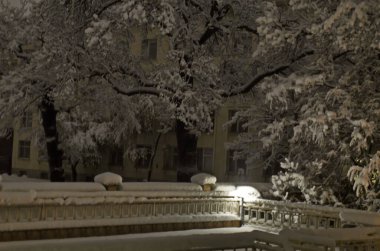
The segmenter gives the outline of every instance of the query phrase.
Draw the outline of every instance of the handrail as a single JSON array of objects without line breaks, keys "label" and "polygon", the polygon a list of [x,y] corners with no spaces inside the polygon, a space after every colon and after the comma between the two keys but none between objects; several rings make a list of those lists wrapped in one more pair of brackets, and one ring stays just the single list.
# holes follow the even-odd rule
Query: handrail
[{"label": "handrail", "polygon": [[298,203],[290,203],[277,201],[263,200],[258,200],[254,202],[245,203],[244,218],[245,224],[249,224],[264,227],[268,227],[279,231],[284,228],[293,228],[297,229],[304,228],[321,228],[325,229],[330,228],[338,228],[342,226],[342,223],[339,215],[342,209],[338,208],[318,206]]},{"label": "handrail", "polygon": [[[58,193],[45,191],[35,192],[0,192],[0,232],[22,230],[61,228],[90,227],[102,225],[155,224],[176,222],[177,219],[182,222],[243,220],[244,224],[252,225],[264,231],[255,231],[250,234],[243,234],[239,236],[252,239],[234,244],[218,242],[216,246],[212,244],[192,250],[224,250],[240,248],[250,250],[333,250],[333,248],[368,248],[365,250],[380,250],[380,227],[347,229],[343,227],[347,223],[352,223],[360,226],[375,225],[380,222],[380,214],[364,212],[359,210],[295,203],[257,199],[253,201],[245,202],[243,197],[231,197],[227,193],[213,192],[177,192],[167,191],[163,192],[145,191],[111,191],[77,192],[70,191]],[[348,234],[350,239],[340,237]],[[207,243],[207,238],[203,241]]]}]

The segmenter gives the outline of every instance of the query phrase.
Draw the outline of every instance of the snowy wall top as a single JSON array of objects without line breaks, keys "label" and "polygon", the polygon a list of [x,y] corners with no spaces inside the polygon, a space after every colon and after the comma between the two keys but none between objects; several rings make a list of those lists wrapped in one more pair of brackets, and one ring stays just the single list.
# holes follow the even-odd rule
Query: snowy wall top
[{"label": "snowy wall top", "polygon": [[3,182],[1,186],[1,191],[28,191],[32,190],[37,191],[69,191],[84,192],[88,192],[105,191],[106,190],[104,186],[100,184],[96,183],[80,182],[51,182],[53,183],[47,182]]},{"label": "snowy wall top", "polygon": [[186,183],[164,182],[127,182],[122,184],[122,190],[127,191],[202,191],[202,189],[199,185],[191,183]]}]

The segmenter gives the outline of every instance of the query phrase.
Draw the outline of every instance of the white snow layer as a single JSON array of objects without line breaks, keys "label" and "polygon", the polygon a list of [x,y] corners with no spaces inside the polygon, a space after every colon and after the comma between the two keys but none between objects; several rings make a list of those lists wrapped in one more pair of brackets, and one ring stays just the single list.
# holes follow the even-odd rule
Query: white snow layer
[{"label": "white snow layer", "polygon": [[248,246],[256,236],[256,231],[250,232],[254,229],[250,227],[243,227],[239,228],[198,229],[194,230],[177,231],[154,233],[121,235],[113,236],[102,236],[82,238],[76,238],[53,240],[43,240],[12,242],[4,242],[0,243],[0,250],[13,251],[48,251],[52,250],[59,251],[117,251],[121,250],[128,251],[146,251],[150,250],[154,251],[158,250],[162,251],[175,250],[190,250],[196,247],[212,247],[214,248],[226,246],[233,246],[237,243]]},{"label": "white snow layer", "polygon": [[1,174],[2,180],[0,180],[0,182],[28,182],[26,181],[33,182],[49,182],[48,180],[32,178],[30,178],[25,175],[19,176],[14,174],[10,175],[6,173],[2,173],[4,174]]},{"label": "white snow layer", "polygon": [[230,192],[236,190],[236,186],[232,184],[227,184],[219,183],[215,185],[214,190],[214,191],[223,192]]},{"label": "white snow layer", "polygon": [[196,184],[203,185],[210,184],[214,185],[216,183],[217,179],[216,177],[206,173],[199,173],[197,174],[192,176],[191,178],[191,182]]},{"label": "white snow layer", "polygon": [[345,222],[353,222],[357,224],[362,224],[368,226],[380,226],[380,214],[377,212],[370,212],[354,210],[346,209],[341,211],[339,215],[341,220]]},{"label": "white snow layer", "polygon": [[199,185],[191,183],[185,183],[165,182],[126,182],[122,184],[122,190],[127,191],[202,191],[202,189]]},{"label": "white snow layer", "polygon": [[122,178],[120,175],[113,173],[109,172],[105,172],[100,174],[99,174],[94,177],[94,182],[102,184],[106,186],[111,185],[121,185],[122,183]]},{"label": "white snow layer", "polygon": [[82,192],[89,191],[87,192],[105,191],[106,189],[101,184],[84,182],[32,182],[28,181],[26,182],[2,182],[1,187],[2,185],[2,191],[28,191],[32,190],[37,191],[71,191]]},{"label": "white snow layer", "polygon": [[90,219],[60,220],[42,221],[30,222],[13,222],[0,224],[0,231],[34,230],[37,229],[53,229],[74,228],[87,227],[110,226],[135,225],[151,224],[170,223],[204,222],[219,221],[239,221],[240,217],[235,214],[219,214],[187,215],[183,216],[179,215],[147,216],[138,217],[118,218],[96,219]]}]

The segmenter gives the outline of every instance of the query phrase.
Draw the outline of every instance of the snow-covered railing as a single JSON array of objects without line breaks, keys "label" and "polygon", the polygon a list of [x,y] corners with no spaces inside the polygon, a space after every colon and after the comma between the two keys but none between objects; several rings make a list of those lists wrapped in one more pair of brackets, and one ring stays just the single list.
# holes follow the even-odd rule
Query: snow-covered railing
[{"label": "snow-covered railing", "polygon": [[[87,236],[103,234],[101,228],[106,227],[113,227],[117,232],[110,231],[104,234],[117,234],[135,231],[132,226],[148,225],[147,229],[137,231],[160,231],[159,226],[171,224],[175,227],[168,227],[169,230],[181,229],[183,223],[183,228],[213,227],[232,226],[239,226],[241,221],[241,199],[229,196],[219,192],[187,191],[106,191],[80,192],[66,191],[4,191],[0,192],[0,240],[12,240],[50,238],[55,236],[46,237],[46,230],[56,231],[55,234],[61,234],[58,230],[67,231],[57,238],[70,236],[70,229],[83,229],[71,237]],[[152,226],[158,228],[151,230]]]},{"label": "snow-covered railing", "polygon": [[[277,234],[273,234],[255,230],[251,232],[246,233],[228,234],[197,237],[197,241],[190,244],[188,248],[180,249],[176,248],[164,250],[182,250],[205,251],[233,251],[237,250],[252,251],[260,250],[261,251],[323,251],[347,251],[351,250],[360,251],[376,251],[380,250],[380,228],[371,227],[371,228],[318,229],[284,230]],[[178,241],[182,237],[177,237]]]},{"label": "snow-covered railing", "polygon": [[291,250],[306,250],[310,251],[327,250],[337,250],[376,251],[380,250],[380,227],[359,227],[357,228],[324,229],[324,230],[319,229],[291,230],[283,230],[280,234],[287,242],[291,248]]},{"label": "snow-covered railing", "polygon": [[309,228],[318,229],[337,228],[341,227],[342,223],[340,217],[341,208],[319,206],[297,203],[288,203],[279,201],[275,201],[258,199],[254,202],[246,203],[244,205],[244,219],[246,224],[250,224],[280,230],[284,228],[297,229],[304,228],[308,229]]}]

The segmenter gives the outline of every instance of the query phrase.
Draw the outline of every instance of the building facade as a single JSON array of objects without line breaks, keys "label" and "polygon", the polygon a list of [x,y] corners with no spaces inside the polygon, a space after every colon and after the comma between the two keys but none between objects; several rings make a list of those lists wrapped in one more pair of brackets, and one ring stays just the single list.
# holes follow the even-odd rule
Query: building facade
[{"label": "building facade", "polygon": [[[242,122],[238,122],[226,128],[224,124],[238,111],[252,104],[255,98],[246,96],[243,103],[241,97],[230,98],[214,113],[214,129],[212,133],[199,135],[196,152],[190,153],[190,161],[193,167],[192,173],[203,172],[215,175],[219,181],[242,182],[258,182],[263,181],[262,169],[263,165],[259,160],[247,167],[244,160],[237,160],[233,158],[233,152],[226,149],[226,143],[233,141],[239,133],[245,132],[246,128],[242,127]],[[146,154],[142,157],[132,160],[128,158],[123,147],[110,147],[104,150],[99,166],[78,166],[77,173],[78,180],[92,180],[93,176],[104,171],[111,171],[122,175],[125,180],[136,180],[141,181],[147,179],[149,170],[149,160],[158,134],[150,133],[136,136],[135,143],[137,149]],[[25,174],[31,177],[42,178],[48,178],[48,165],[46,159],[33,141],[33,133],[39,125],[39,115],[37,110],[32,110],[24,113],[17,121],[14,126],[12,165],[13,174]],[[137,28],[133,30],[134,38],[130,44],[132,53],[141,58],[143,68],[156,67],[165,62],[167,53],[170,48],[168,39],[156,31],[149,31]],[[176,137],[175,132],[169,132],[161,136],[154,160],[151,176],[151,181],[176,181],[177,177],[178,156],[176,148]],[[254,42],[251,37],[243,36],[243,44],[233,43],[238,51],[251,51]],[[65,171],[67,180],[71,180],[70,167],[66,166]]]}]

